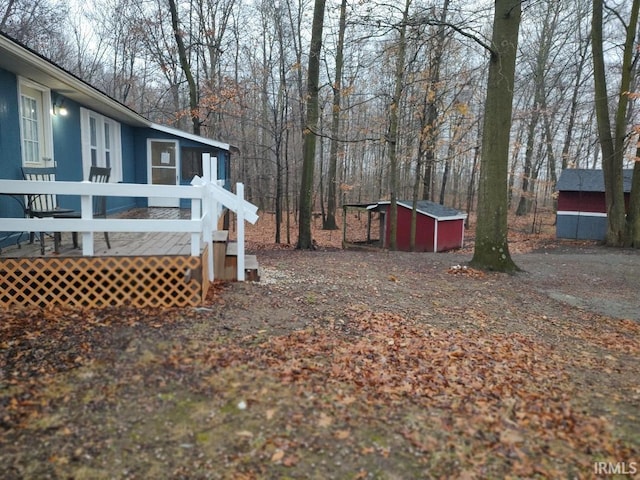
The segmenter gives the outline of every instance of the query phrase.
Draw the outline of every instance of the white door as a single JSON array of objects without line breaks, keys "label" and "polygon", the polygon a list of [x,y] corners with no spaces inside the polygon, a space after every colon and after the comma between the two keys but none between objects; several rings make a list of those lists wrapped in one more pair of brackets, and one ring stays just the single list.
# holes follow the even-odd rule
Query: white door
[{"label": "white door", "polygon": [[[149,140],[148,145],[149,183],[156,185],[179,185],[179,150],[177,141],[167,140]],[[179,207],[180,198],[165,198],[153,197],[148,199],[148,205],[151,207]]]}]

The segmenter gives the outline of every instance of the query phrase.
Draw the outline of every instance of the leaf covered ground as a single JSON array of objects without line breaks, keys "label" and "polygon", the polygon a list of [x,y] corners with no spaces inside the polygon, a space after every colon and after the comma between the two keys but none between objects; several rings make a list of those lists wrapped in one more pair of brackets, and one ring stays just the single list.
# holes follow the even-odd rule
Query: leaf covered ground
[{"label": "leaf covered ground", "polygon": [[[640,464],[640,252],[548,240],[513,255],[523,272],[516,275],[488,274],[464,267],[470,251],[435,254],[344,251],[332,247],[303,253],[286,246],[271,248],[255,234],[252,241],[262,267],[262,282],[216,285],[203,307],[162,310],[109,309],[80,311],[56,310],[0,312],[0,479],[76,478],[352,479],[475,478],[595,478],[594,462]],[[531,236],[515,237],[517,244],[530,242]]]}]

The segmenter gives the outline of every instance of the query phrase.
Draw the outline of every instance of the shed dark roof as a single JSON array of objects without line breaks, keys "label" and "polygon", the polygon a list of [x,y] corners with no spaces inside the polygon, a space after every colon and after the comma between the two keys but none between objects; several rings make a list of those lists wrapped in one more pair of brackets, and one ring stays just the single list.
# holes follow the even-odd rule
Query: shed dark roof
[{"label": "shed dark roof", "polygon": [[[465,213],[454,208],[445,206],[438,203],[425,200],[421,200],[417,202],[417,211],[437,218],[458,217],[466,217]],[[412,201],[400,201],[397,203],[410,209],[414,206]]]},{"label": "shed dark roof", "polygon": [[[416,206],[419,213],[433,217],[440,220],[445,219],[462,219],[466,218],[467,214],[454,208],[441,205],[437,203],[425,200],[419,200]],[[397,200],[397,204],[405,208],[412,209],[413,203],[412,201]],[[388,205],[390,201],[382,201],[369,207],[372,208],[382,205]]]},{"label": "shed dark roof", "polygon": [[[557,191],[572,191],[595,192],[605,192],[603,171],[599,169],[565,169],[561,174],[556,186]],[[631,169],[623,169],[623,184],[624,192],[630,192],[633,170]]]}]

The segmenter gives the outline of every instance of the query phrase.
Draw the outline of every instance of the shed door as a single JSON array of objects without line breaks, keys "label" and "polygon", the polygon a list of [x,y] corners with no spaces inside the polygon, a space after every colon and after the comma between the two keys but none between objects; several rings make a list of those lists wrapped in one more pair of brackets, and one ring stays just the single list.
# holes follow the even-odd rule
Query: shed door
[{"label": "shed door", "polygon": [[[152,185],[179,185],[179,150],[177,141],[167,140],[148,140],[148,148],[149,180]],[[150,207],[179,207],[180,202],[180,198],[172,198],[152,197],[147,200]]]}]

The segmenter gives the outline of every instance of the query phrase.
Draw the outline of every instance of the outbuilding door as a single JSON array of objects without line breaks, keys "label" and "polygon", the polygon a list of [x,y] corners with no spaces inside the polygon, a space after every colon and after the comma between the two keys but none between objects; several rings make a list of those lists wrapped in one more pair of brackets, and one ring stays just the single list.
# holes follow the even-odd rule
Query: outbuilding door
[{"label": "outbuilding door", "polygon": [[[179,185],[179,163],[180,163],[178,142],[171,140],[156,140],[150,139],[148,142],[148,147],[149,183],[156,185]],[[179,207],[180,199],[176,198],[160,197],[153,197],[148,199],[148,203],[149,207]]]}]

